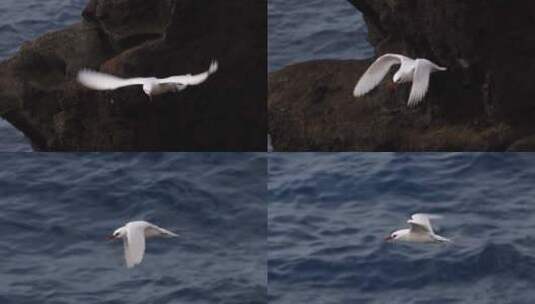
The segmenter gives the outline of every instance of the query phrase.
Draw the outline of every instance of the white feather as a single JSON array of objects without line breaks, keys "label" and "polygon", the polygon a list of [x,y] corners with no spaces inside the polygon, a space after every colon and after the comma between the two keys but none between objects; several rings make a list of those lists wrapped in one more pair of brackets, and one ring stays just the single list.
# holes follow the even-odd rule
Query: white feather
[{"label": "white feather", "polygon": [[398,64],[402,64],[402,61],[409,58],[402,55],[394,54],[386,54],[381,56],[374,62],[372,64],[361,77],[357,83],[354,89],[353,95],[356,97],[362,96],[370,91],[378,85],[386,75],[392,66]]},{"label": "white feather", "polygon": [[125,235],[122,235],[124,247],[124,254],[127,268],[131,268],[138,264],[140,264],[143,259],[145,250],[145,239],[150,237],[159,236],[166,236],[175,237],[179,235],[145,221],[134,221],[126,224],[125,226],[118,229],[115,231],[126,231]]},{"label": "white feather", "polygon": [[416,62],[410,94],[408,102],[408,106],[411,107],[415,106],[423,99],[427,92],[429,84],[430,75],[433,68],[432,63],[424,59],[417,59]]},{"label": "white feather", "polygon": [[408,102],[409,107],[415,106],[423,100],[427,92],[429,85],[430,74],[436,71],[443,71],[447,68],[441,67],[426,59],[414,59],[398,54],[385,54],[376,60],[361,77],[354,89],[353,96],[358,97],[367,93],[377,86],[381,80],[385,77],[391,67],[396,64],[401,64],[398,70],[394,75],[394,82],[399,83],[412,82],[411,90]]},{"label": "white feather", "polygon": [[121,78],[111,75],[95,71],[84,69],[79,72],[77,79],[81,84],[91,89],[98,90],[113,90],[122,87],[133,85],[141,85],[145,83],[145,78],[135,78],[125,79]]},{"label": "white feather", "polygon": [[411,225],[411,229],[416,228],[412,226],[415,225],[420,226],[422,227],[429,232],[433,233],[434,232],[432,226],[430,222],[430,219],[438,219],[442,218],[441,216],[437,215],[430,214],[416,213],[418,214],[413,214],[409,220],[407,222]]},{"label": "white feather", "polygon": [[185,75],[178,75],[160,79],[152,77],[139,78],[132,78],[126,79],[103,73],[86,69],[79,71],[77,78],[78,82],[88,88],[96,90],[114,90],[122,87],[134,85],[142,85],[148,88],[147,95],[156,95],[168,92],[173,92],[180,91],[191,85],[198,85],[205,81],[209,76],[217,71],[218,67],[218,64],[216,60],[212,61],[208,70],[202,73],[194,75],[189,74]]}]

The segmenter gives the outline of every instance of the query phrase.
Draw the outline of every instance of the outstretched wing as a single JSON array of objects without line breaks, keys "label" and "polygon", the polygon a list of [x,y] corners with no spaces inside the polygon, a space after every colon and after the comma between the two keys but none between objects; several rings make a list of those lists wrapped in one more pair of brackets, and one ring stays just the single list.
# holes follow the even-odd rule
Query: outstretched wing
[{"label": "outstretched wing", "polygon": [[411,230],[415,229],[414,231],[420,232],[424,231],[430,233],[434,233],[430,221],[430,219],[438,219],[442,218],[441,216],[437,215],[419,213],[417,214],[413,214],[409,220],[408,221],[411,227]]},{"label": "outstretched wing", "polygon": [[145,78],[135,78],[125,79],[121,78],[111,75],[103,73],[85,69],[78,72],[77,80],[83,85],[88,88],[96,90],[113,90],[121,87],[133,85],[143,85]]},{"label": "outstretched wing", "polygon": [[127,267],[130,268],[138,264],[142,261],[144,255],[145,247],[145,237],[143,229],[136,229],[136,227],[127,227],[127,236],[124,240],[125,259]]},{"label": "outstretched wing", "polygon": [[170,231],[153,224],[150,224],[149,222],[149,224],[145,230],[145,236],[147,237],[160,236],[160,235],[172,237],[178,237],[179,235],[174,233]]},{"label": "outstretched wing", "polygon": [[428,89],[429,84],[429,80],[432,69],[432,64],[426,60],[417,59],[412,83],[412,86],[408,102],[408,107],[416,106],[424,97]]},{"label": "outstretched wing", "polygon": [[377,59],[366,71],[361,77],[358,82],[354,89],[353,95],[357,97],[361,96],[367,93],[377,86],[379,83],[386,75],[392,66],[397,64],[401,64],[407,57],[401,55],[395,54],[385,54]]},{"label": "outstretched wing", "polygon": [[185,75],[173,76],[166,78],[160,79],[157,81],[161,84],[167,84],[171,83],[178,84],[185,86],[192,85],[197,85],[205,81],[209,76],[217,71],[218,67],[218,63],[214,59],[211,63],[208,70],[202,73],[194,75],[189,74]]}]

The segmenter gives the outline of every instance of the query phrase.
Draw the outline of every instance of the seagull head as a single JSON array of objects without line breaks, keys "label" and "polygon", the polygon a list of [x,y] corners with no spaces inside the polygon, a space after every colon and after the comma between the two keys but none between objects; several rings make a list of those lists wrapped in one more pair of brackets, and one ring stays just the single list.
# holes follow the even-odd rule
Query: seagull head
[{"label": "seagull head", "polygon": [[398,84],[412,81],[413,74],[410,73],[400,67],[400,69],[394,74],[393,79],[394,84]]},{"label": "seagull head", "polygon": [[385,241],[392,241],[397,240],[401,238],[405,235],[407,231],[405,229],[403,230],[398,230],[391,233],[385,239]]},{"label": "seagull head", "polygon": [[126,229],[125,227],[121,227],[114,231],[113,234],[107,237],[108,240],[113,240],[117,239],[122,238],[126,235]]},{"label": "seagull head", "polygon": [[393,82],[396,84],[400,82],[401,76],[399,72],[399,71],[395,73],[393,77]]}]

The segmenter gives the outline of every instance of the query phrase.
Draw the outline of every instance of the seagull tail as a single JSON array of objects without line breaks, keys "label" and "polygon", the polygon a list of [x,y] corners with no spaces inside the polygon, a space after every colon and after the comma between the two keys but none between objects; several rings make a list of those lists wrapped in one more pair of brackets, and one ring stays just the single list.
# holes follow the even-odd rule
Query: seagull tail
[{"label": "seagull tail", "polygon": [[442,67],[437,65],[433,63],[433,68],[438,71],[446,71],[447,69],[446,67]]},{"label": "seagull tail", "polygon": [[216,72],[218,68],[218,64],[217,60],[212,60],[208,71],[209,74],[212,74]]},{"label": "seagull tail", "polygon": [[159,228],[160,232],[164,234],[165,236],[172,237],[179,237],[179,234],[177,234],[168,230],[164,229],[160,227]]},{"label": "seagull tail", "polygon": [[434,235],[435,240],[439,241],[437,242],[446,243],[452,243],[452,240],[438,235]]}]

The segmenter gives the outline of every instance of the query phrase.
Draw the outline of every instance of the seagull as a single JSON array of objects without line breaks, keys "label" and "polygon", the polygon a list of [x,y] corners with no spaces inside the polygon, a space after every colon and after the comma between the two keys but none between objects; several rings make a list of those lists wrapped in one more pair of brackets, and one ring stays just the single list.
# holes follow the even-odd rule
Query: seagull
[{"label": "seagull", "polygon": [[446,67],[441,67],[427,59],[421,58],[414,59],[398,54],[386,54],[379,57],[366,71],[359,80],[354,89],[353,96],[358,97],[363,96],[377,86],[386,75],[392,66],[398,64],[400,65],[398,71],[394,74],[393,79],[394,84],[408,82],[412,82],[412,86],[408,102],[408,107],[416,106],[424,97],[428,89],[430,74],[437,71],[445,71]]},{"label": "seagull", "polygon": [[443,217],[436,215],[428,214],[416,213],[418,214],[413,214],[407,222],[411,227],[408,229],[403,229],[392,232],[385,240],[417,242],[451,242],[451,240],[447,238],[435,234],[430,223],[430,219],[438,219]]},{"label": "seagull", "polygon": [[115,76],[87,69],[80,70],[77,77],[78,82],[88,88],[96,90],[114,90],[122,87],[134,85],[142,85],[144,93],[152,100],[152,96],[162,94],[168,92],[178,92],[184,90],[187,86],[200,84],[206,80],[211,75],[217,71],[218,67],[218,62],[214,59],[210,65],[208,70],[202,73],[194,75],[189,74],[169,77],[160,79],[155,77],[123,79]]},{"label": "seagull", "polygon": [[124,251],[127,268],[131,268],[138,264],[140,264],[143,258],[145,249],[145,238],[160,236],[177,237],[178,235],[174,233],[150,223],[145,221],[134,221],[126,224],[126,225],[115,230],[112,235],[108,237],[109,240],[113,240],[122,238],[124,245]]}]

